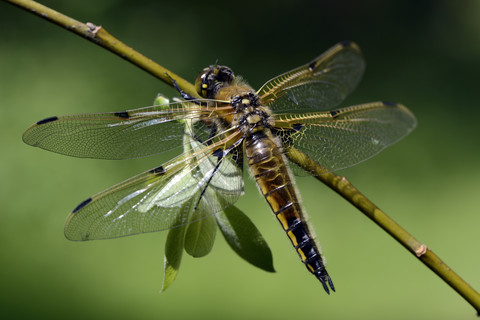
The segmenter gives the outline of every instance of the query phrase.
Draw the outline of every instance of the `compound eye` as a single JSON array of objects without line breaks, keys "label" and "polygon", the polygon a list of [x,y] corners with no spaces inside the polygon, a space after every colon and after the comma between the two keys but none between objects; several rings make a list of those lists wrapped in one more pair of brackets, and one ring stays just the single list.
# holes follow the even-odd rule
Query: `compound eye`
[{"label": "compound eye", "polygon": [[215,98],[219,90],[226,85],[230,85],[235,77],[232,70],[230,68],[223,66],[211,66],[206,68],[200,73],[195,82],[195,87],[198,94],[204,98]]},{"label": "compound eye", "polygon": [[230,84],[234,79],[235,77],[233,72],[229,67],[223,66],[219,66],[217,70],[216,79],[216,81],[226,84]]},{"label": "compound eye", "polygon": [[207,82],[208,75],[211,73],[212,69],[211,67],[208,67],[202,70],[202,71],[197,77],[195,81],[195,88],[197,92],[201,97],[206,98],[208,93],[208,90],[209,86]]}]

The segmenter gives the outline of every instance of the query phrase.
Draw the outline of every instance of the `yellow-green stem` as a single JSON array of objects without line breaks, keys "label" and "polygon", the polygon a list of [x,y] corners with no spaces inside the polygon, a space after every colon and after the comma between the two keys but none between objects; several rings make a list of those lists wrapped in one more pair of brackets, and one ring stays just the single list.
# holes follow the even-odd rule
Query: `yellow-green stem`
[{"label": "yellow-green stem", "polygon": [[332,189],[348,201],[383,229],[401,244],[441,278],[470,303],[480,316],[480,295],[476,291],[448,266],[432,251],[428,247],[417,240],[367,198],[344,177],[331,172],[327,172],[327,170],[300,151],[294,148],[287,149],[287,157],[293,162],[309,172],[315,174],[315,177]]},{"label": "yellow-green stem", "polygon": [[60,13],[36,2],[29,0],[4,0],[36,15],[60,26],[110,51],[146,71],[171,86],[173,86],[173,79],[177,82],[178,87],[184,92],[193,97],[199,97],[193,85],[184,79],[167,69],[151,60],[125,44],[114,37],[102,27],[89,22],[83,23]]}]

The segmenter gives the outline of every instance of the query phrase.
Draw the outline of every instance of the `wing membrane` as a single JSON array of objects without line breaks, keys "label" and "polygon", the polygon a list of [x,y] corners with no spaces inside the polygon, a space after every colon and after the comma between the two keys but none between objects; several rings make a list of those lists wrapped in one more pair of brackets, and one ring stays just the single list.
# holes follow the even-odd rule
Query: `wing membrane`
[{"label": "wing membrane", "polygon": [[359,47],[353,42],[344,41],[334,46],[308,64],[297,68],[274,78],[263,85],[261,89],[257,92],[261,98],[263,103],[267,105],[276,113],[299,112],[311,112],[329,109],[341,103],[350,92],[356,87],[363,73],[365,65]]},{"label": "wing membrane", "polygon": [[30,127],[23,135],[23,140],[27,144],[65,155],[84,158],[111,159],[125,159],[142,157],[167,151],[182,146],[182,141],[185,130],[184,120],[195,119],[209,119],[214,120],[218,117],[216,113],[220,108],[217,102],[210,100],[197,100],[196,102],[209,105],[201,105],[188,101],[172,103],[165,106],[156,106],[120,112],[89,114],[70,115],[48,118],[38,122]]},{"label": "wing membrane", "polygon": [[275,125],[275,132],[282,140],[286,148],[293,146],[309,156],[329,171],[333,171],[352,166],[369,158],[401,139],[414,129],[416,122],[414,115],[403,105],[384,102],[376,102],[343,108],[332,111],[301,114],[285,114],[276,116]]},{"label": "wing membrane", "polygon": [[[219,212],[234,203],[243,192],[243,181],[241,165],[239,165],[237,150],[233,149],[220,158],[214,150],[229,150],[218,143],[206,146],[189,135],[185,135],[184,145],[186,150],[184,154],[161,166],[131,178],[106,190],[95,195],[83,202],[69,215],[65,227],[65,236],[71,240],[87,240],[113,238],[141,233],[165,230],[199,220],[214,213]],[[238,136],[232,135],[221,142],[226,145],[232,143]]]}]

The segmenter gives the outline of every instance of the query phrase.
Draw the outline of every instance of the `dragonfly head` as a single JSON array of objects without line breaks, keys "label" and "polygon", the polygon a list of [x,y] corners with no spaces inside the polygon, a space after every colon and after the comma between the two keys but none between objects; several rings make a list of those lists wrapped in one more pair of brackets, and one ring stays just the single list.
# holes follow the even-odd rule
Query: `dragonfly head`
[{"label": "dragonfly head", "polygon": [[229,68],[225,66],[211,66],[204,69],[198,76],[195,82],[195,86],[198,93],[201,96],[208,99],[214,99],[218,92],[222,87],[227,86],[231,84],[235,77],[233,71]]}]

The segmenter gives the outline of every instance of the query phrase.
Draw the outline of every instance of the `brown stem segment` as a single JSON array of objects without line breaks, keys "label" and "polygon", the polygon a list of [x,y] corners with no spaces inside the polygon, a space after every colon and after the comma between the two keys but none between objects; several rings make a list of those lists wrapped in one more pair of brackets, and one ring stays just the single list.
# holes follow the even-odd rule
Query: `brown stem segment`
[{"label": "brown stem segment", "polygon": [[476,291],[448,266],[432,251],[428,247],[417,240],[381,210],[377,207],[357,189],[344,177],[340,176],[328,171],[299,150],[293,148],[289,148],[286,153],[288,159],[314,175],[319,180],[328,186],[348,201],[378,225],[401,244],[448,284],[473,306],[480,317],[480,295]]}]

